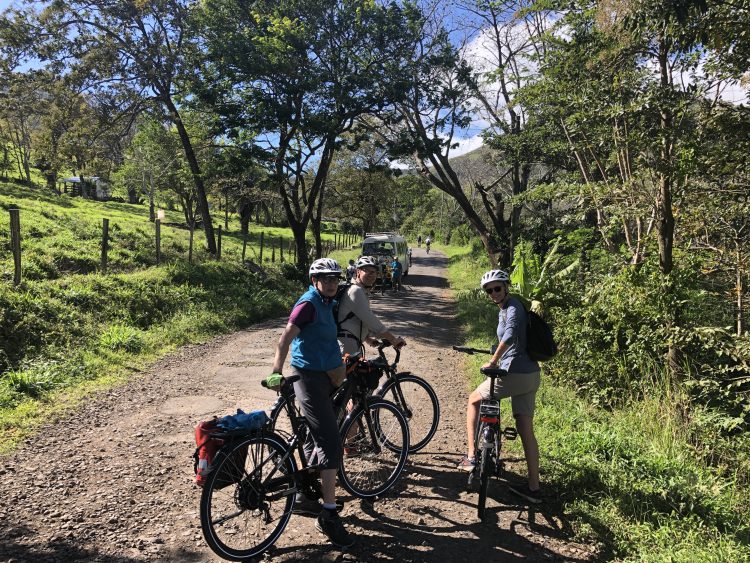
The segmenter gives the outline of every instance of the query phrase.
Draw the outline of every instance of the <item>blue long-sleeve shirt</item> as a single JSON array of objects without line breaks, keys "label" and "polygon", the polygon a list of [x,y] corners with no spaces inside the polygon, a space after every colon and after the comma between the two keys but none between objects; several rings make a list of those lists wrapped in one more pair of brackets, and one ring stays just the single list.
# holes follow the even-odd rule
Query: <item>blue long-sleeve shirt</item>
[{"label": "blue long-sleeve shirt", "polygon": [[498,319],[497,334],[499,342],[505,343],[508,347],[500,359],[499,367],[511,373],[532,373],[540,370],[538,363],[533,361],[529,358],[526,350],[527,342],[526,334],[528,320],[526,312],[520,301],[514,297],[510,297],[503,308],[499,310]]}]

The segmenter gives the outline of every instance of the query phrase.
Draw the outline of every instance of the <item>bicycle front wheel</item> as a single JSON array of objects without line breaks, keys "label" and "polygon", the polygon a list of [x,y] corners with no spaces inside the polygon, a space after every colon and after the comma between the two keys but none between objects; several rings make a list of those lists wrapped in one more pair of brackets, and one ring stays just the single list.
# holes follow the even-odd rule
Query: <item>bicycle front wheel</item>
[{"label": "bicycle front wheel", "polygon": [[409,453],[414,453],[424,448],[432,439],[438,427],[440,416],[440,408],[438,398],[434,390],[423,378],[410,374],[398,374],[393,378],[389,378],[377,395],[396,404],[401,410],[409,423],[410,441]]},{"label": "bicycle front wheel", "polygon": [[230,560],[243,560],[260,555],[276,541],[286,526],[292,513],[295,492],[294,477],[297,465],[291,455],[282,461],[286,448],[281,437],[271,434],[248,437],[229,444],[220,450],[214,461],[214,465],[203,488],[200,504],[201,527],[207,544],[220,557]]},{"label": "bicycle front wheel", "polygon": [[358,498],[371,498],[381,495],[393,486],[399,477],[407,460],[409,447],[409,431],[408,424],[400,409],[391,402],[383,400],[369,401],[365,408],[359,407],[347,417],[341,429],[344,446],[344,452],[339,471],[340,482],[347,491]]},{"label": "bicycle front wheel", "polygon": [[488,489],[490,477],[493,472],[492,467],[493,459],[491,447],[484,447],[481,452],[481,457],[479,469],[479,486],[478,509],[478,516],[480,520],[484,520],[485,514],[485,508]]}]

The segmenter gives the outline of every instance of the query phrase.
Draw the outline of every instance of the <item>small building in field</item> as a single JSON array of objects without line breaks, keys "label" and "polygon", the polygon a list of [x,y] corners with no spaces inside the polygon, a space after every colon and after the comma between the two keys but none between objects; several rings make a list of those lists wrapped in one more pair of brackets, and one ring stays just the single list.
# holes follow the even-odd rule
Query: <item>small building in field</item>
[{"label": "small building in field", "polygon": [[97,176],[83,177],[83,184],[80,176],[64,178],[60,182],[62,185],[62,193],[68,193],[71,195],[85,197],[99,201],[107,201],[111,196],[109,183]]}]

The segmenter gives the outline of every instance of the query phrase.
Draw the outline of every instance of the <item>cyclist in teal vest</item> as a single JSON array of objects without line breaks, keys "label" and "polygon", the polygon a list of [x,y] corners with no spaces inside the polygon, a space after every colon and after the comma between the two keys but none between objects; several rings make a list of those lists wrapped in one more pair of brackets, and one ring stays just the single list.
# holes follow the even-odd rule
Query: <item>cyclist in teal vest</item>
[{"label": "cyclist in teal vest", "polygon": [[[314,443],[317,462],[321,468],[321,479],[323,498],[322,507],[315,505],[314,509],[319,512],[316,525],[317,529],[326,535],[332,543],[340,547],[348,547],[355,541],[343,525],[336,509],[335,486],[337,471],[342,458],[342,448],[335,411],[330,397],[335,388],[343,382],[345,372],[337,338],[337,327],[333,313],[334,299],[343,271],[336,261],[328,258],[321,258],[313,262],[309,270],[311,284],[295,305],[277,345],[272,372],[280,374],[291,345],[291,374],[301,376],[294,386],[297,401],[307,421]],[[295,507],[295,512],[304,513],[311,509]],[[303,505],[308,499],[298,498],[298,504]]]}]

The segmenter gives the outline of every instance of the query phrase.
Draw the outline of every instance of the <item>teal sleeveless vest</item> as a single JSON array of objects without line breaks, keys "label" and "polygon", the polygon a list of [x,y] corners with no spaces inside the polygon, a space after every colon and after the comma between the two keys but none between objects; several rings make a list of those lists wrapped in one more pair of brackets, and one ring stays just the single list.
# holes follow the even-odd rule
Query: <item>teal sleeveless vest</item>
[{"label": "teal sleeveless vest", "polygon": [[315,371],[325,371],[333,369],[341,365],[342,359],[337,337],[337,326],[333,314],[333,299],[328,303],[324,302],[322,297],[312,284],[310,285],[308,291],[300,297],[294,307],[307,300],[312,303],[316,310],[316,317],[314,321],[306,325],[292,342],[291,351],[291,365],[298,368]]}]

